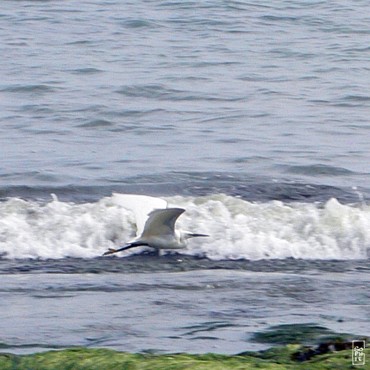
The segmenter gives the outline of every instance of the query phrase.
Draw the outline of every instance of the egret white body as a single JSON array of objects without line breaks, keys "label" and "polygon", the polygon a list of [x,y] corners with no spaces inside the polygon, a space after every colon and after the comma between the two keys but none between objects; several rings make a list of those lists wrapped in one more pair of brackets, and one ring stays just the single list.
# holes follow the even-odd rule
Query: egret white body
[{"label": "egret white body", "polygon": [[185,210],[181,208],[165,208],[161,209],[156,209],[150,212],[143,228],[141,235],[136,238],[122,247],[117,249],[112,248],[103,254],[108,255],[136,247],[141,246],[148,246],[157,250],[166,249],[180,249],[185,248],[187,239],[195,237],[204,237],[209,236],[204,234],[196,234],[179,230],[175,230],[175,224],[178,218]]}]

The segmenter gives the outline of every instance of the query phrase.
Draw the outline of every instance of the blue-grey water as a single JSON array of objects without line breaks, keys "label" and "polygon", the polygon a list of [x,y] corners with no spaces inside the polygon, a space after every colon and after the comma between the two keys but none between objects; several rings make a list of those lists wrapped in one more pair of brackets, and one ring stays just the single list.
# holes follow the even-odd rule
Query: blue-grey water
[{"label": "blue-grey water", "polygon": [[[369,335],[370,176],[370,79],[369,14],[367,1],[200,1],[2,1],[0,7],[0,311],[0,351],[22,352],[81,345],[101,346],[129,351],[208,352],[234,353],[263,347],[252,341],[252,333],[276,324],[311,322],[354,335]],[[120,245],[135,235],[135,218],[124,202],[125,193],[159,197],[188,211],[178,220],[181,226],[210,234],[210,238],[194,241],[181,253],[156,256],[134,252],[111,258],[99,257],[108,248]]]}]

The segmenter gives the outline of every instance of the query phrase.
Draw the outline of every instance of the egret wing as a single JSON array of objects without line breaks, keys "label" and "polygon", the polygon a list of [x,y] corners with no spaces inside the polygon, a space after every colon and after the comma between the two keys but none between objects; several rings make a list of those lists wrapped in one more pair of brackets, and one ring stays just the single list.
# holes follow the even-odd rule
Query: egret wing
[{"label": "egret wing", "polygon": [[123,194],[114,193],[112,197],[113,201],[118,204],[124,208],[129,210],[133,212],[135,216],[136,224],[137,228],[136,235],[139,236],[141,235],[144,229],[147,219],[149,212],[155,209],[161,209],[167,207],[167,202],[161,198],[157,198],[143,195]]},{"label": "egret wing", "polygon": [[153,211],[149,213],[149,217],[146,222],[144,228],[142,236],[145,237],[154,236],[171,235],[174,233],[175,223],[177,219],[185,210],[180,208],[169,208],[165,209],[158,209]]}]

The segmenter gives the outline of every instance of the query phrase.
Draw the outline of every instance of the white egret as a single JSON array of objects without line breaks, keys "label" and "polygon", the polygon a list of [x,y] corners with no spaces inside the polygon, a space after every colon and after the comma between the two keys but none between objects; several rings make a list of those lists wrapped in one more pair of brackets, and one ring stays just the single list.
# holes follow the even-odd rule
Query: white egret
[{"label": "white egret", "polygon": [[[122,247],[117,249],[111,248],[102,255],[107,255],[119,252],[140,246],[150,246],[158,251],[162,249],[180,249],[185,247],[187,239],[195,237],[207,237],[208,235],[175,230],[175,225],[176,221],[181,214],[185,212],[185,210],[181,208],[165,208],[161,209],[156,209],[150,212],[140,235],[132,241]],[[140,196],[136,196],[137,200]],[[124,199],[126,202],[126,197]]]}]

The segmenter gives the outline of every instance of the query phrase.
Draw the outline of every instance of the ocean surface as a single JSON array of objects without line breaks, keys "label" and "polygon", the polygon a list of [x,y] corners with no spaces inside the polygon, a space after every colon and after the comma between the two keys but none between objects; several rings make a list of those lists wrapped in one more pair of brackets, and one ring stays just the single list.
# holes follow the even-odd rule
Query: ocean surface
[{"label": "ocean surface", "polygon": [[[0,351],[22,353],[81,345],[137,352],[207,352],[230,353],[262,349],[269,345],[254,342],[252,334],[278,324],[313,323],[356,336],[370,335],[370,89],[370,18],[367,1],[227,1],[215,0],[193,1],[41,1],[1,1],[0,15]],[[109,248],[116,248],[135,236],[139,211],[149,207],[154,197],[164,199],[169,205],[187,209],[177,222],[179,227],[211,236],[192,240],[184,250],[154,254],[145,247],[105,258],[101,255]],[[142,195],[127,205],[128,194]]]}]

